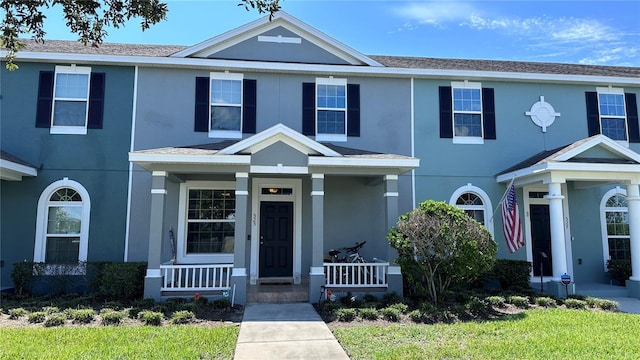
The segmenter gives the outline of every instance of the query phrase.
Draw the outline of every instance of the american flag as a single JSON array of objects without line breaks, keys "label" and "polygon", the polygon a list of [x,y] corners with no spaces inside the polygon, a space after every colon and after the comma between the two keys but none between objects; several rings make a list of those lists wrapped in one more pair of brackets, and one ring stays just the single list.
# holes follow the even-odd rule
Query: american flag
[{"label": "american flag", "polygon": [[514,184],[512,183],[509,188],[506,196],[502,204],[502,217],[504,234],[509,252],[512,253],[516,251],[524,245],[521,222],[518,209]]}]

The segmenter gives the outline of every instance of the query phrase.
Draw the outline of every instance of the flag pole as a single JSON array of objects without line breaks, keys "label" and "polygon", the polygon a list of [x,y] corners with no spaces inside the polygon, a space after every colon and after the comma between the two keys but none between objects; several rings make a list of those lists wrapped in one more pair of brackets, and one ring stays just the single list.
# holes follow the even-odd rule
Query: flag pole
[{"label": "flag pole", "polygon": [[515,180],[515,175],[510,181],[506,188],[506,189],[497,205],[494,210],[491,217],[490,221],[492,222],[494,219],[496,211],[497,213],[498,208],[500,208],[510,188],[513,184]]}]

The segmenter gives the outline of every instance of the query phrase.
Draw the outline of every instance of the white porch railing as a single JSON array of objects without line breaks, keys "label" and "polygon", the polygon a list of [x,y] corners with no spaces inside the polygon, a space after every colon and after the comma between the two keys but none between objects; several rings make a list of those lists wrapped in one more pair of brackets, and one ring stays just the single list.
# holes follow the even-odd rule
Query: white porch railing
[{"label": "white porch railing", "polygon": [[196,265],[178,264],[165,264],[159,266],[163,279],[161,291],[205,291],[226,290],[230,290],[230,280],[233,264],[200,264]]},{"label": "white porch railing", "polygon": [[379,263],[324,263],[325,282],[325,286],[329,288],[347,287],[352,288],[363,287],[388,287],[387,276],[387,271],[389,266],[389,262]]}]

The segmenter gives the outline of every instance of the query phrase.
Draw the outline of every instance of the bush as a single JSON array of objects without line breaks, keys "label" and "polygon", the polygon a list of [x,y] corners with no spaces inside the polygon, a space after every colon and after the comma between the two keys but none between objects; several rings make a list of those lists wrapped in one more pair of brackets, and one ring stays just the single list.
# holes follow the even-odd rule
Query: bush
[{"label": "bush", "polygon": [[401,316],[401,312],[396,308],[392,307],[387,307],[379,311],[384,319],[390,321],[394,322],[398,322],[399,321]]},{"label": "bush", "polygon": [[515,260],[497,259],[493,267],[492,273],[495,279],[499,281],[502,289],[512,289],[516,288],[528,289],[530,286],[531,263],[527,261]]},{"label": "bush", "polygon": [[584,300],[577,299],[573,298],[568,298],[564,300],[564,304],[567,308],[572,309],[585,309],[587,306],[587,302]]},{"label": "bush", "polygon": [[500,308],[503,308],[505,305],[505,298],[501,296],[488,296],[490,297],[485,298],[486,302],[492,306]]},{"label": "bush", "polygon": [[382,297],[380,301],[382,307],[387,307],[390,305],[397,303],[401,303],[403,299],[399,295],[394,292],[390,292],[392,293],[385,293]]},{"label": "bush", "polygon": [[465,304],[465,308],[470,314],[474,315],[478,315],[485,314],[488,312],[489,304],[484,300],[477,297],[473,297]]},{"label": "bush", "polygon": [[105,263],[102,269],[102,273],[97,275],[96,283],[98,287],[100,296],[110,299],[117,299],[123,301],[129,301],[143,297],[144,285],[144,280],[147,264],[144,262],[128,262],[126,263]]},{"label": "bush", "polygon": [[45,327],[53,327],[60,326],[64,325],[66,318],[65,314],[59,313],[53,313],[48,316],[45,321],[44,324]]},{"label": "bush", "polygon": [[437,312],[439,310],[432,304],[427,302],[423,302],[418,305],[418,309],[421,313],[426,314],[432,314]]},{"label": "bush", "polygon": [[397,309],[399,312],[405,314],[408,309],[408,305],[405,304],[400,302],[401,303],[395,303],[388,306],[388,307]]},{"label": "bush", "polygon": [[331,314],[335,313],[335,311],[341,308],[342,308],[342,304],[338,302],[333,302],[329,300],[324,301],[320,303],[320,308],[323,312],[327,314]]},{"label": "bush", "polygon": [[160,326],[164,317],[163,314],[164,313],[147,310],[143,310],[145,311],[141,311],[138,315],[138,318],[143,321],[146,325],[156,326]]},{"label": "bush", "polygon": [[620,285],[625,286],[626,280],[628,280],[632,273],[631,264],[631,260],[622,259],[614,260],[612,259],[607,261],[607,266],[609,278],[614,282]]},{"label": "bush", "polygon": [[549,308],[550,307],[556,307],[557,305],[556,300],[550,297],[536,297],[535,300],[536,305],[543,307]]},{"label": "bush", "polygon": [[171,324],[187,324],[194,321],[195,317],[194,313],[190,311],[184,310],[180,311],[178,311],[172,314],[170,321]]},{"label": "bush", "polygon": [[68,309],[71,311],[66,311],[68,317],[75,323],[87,324],[93,322],[95,315],[95,311],[92,309]]},{"label": "bush", "polygon": [[125,315],[121,312],[112,310],[113,309],[103,309],[103,311],[101,311],[102,323],[104,325],[119,325],[122,321]]},{"label": "bush", "polygon": [[227,309],[231,307],[231,304],[229,300],[225,298],[218,298],[220,299],[216,299],[212,302],[214,310],[215,309]]},{"label": "bush", "polygon": [[423,315],[418,309],[411,311],[408,315],[411,320],[416,323],[420,323],[424,321],[424,317]]},{"label": "bush", "polygon": [[618,310],[618,306],[619,306],[618,302],[610,300],[591,297],[586,297],[585,301],[588,307],[593,308],[597,308],[608,311],[614,311]]},{"label": "bush", "polygon": [[377,320],[379,316],[377,309],[373,308],[361,308],[359,312],[360,317],[365,320]]},{"label": "bush", "polygon": [[60,311],[59,308],[55,306],[46,306],[42,308],[42,312],[43,311],[48,315],[61,312]]},{"label": "bush", "polygon": [[28,314],[28,319],[29,323],[40,323],[44,322],[46,317],[46,313],[42,311],[38,311],[40,312],[35,312]]},{"label": "bush", "polygon": [[364,294],[362,298],[363,303],[377,303],[379,298],[372,294]]},{"label": "bush", "polygon": [[527,308],[529,305],[529,298],[524,296],[512,296],[508,297],[507,302],[517,307],[522,308]]},{"label": "bush", "polygon": [[33,273],[34,263],[25,261],[23,262],[13,263],[13,269],[11,275],[13,281],[14,287],[16,294],[21,295],[27,295],[31,294],[34,281],[34,277]]},{"label": "bush", "polygon": [[356,317],[356,309],[352,308],[341,308],[337,310],[336,310],[335,314],[339,321],[344,322],[349,322],[353,321]]},{"label": "bush", "polygon": [[9,309],[8,313],[9,315],[9,319],[16,320],[17,320],[23,316],[26,316],[28,313],[28,311],[21,307],[19,308]]}]

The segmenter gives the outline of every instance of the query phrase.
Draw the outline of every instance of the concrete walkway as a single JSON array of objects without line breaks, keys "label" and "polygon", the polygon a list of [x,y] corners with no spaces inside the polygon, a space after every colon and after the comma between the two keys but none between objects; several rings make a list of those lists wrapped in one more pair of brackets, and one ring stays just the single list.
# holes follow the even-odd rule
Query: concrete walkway
[{"label": "concrete walkway", "polygon": [[628,297],[606,297],[606,299],[611,300],[618,302],[619,306],[619,310],[626,313],[640,314],[640,299]]},{"label": "concrete walkway", "polygon": [[345,352],[311,304],[307,303],[258,303],[246,305],[235,352],[234,360],[257,359],[318,359],[326,360],[349,359]]}]

